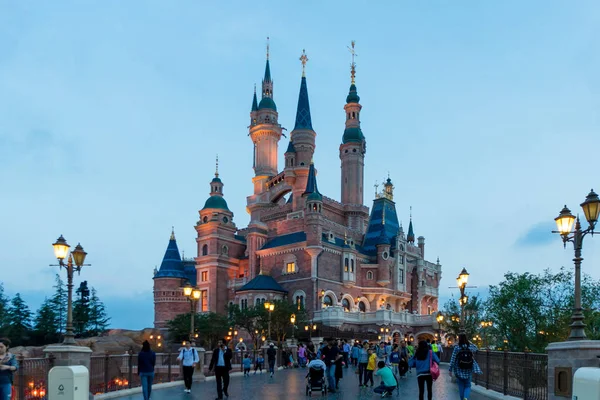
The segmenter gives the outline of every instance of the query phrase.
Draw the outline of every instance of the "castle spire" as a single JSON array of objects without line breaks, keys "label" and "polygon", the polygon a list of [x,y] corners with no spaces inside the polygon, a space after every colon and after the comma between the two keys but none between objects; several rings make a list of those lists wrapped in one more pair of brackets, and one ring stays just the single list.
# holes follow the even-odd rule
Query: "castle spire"
[{"label": "castle spire", "polygon": [[355,40],[351,41],[351,49],[349,46],[348,48],[351,54],[352,54],[351,71],[351,85],[355,84],[356,64],[354,59],[357,55],[354,48],[355,46]]},{"label": "castle spire", "polygon": [[177,240],[175,239],[174,230],[174,226],[172,226],[172,230],[170,238],[171,241]]},{"label": "castle spire", "polygon": [[265,72],[264,77],[262,82],[263,90],[262,94],[263,98],[266,97],[272,97],[272,83],[269,58],[270,54],[270,46],[269,37],[267,37],[267,42],[266,61]]},{"label": "castle spire", "polygon": [[314,166],[314,162],[313,164],[312,160],[309,168],[309,172],[307,181],[307,185],[304,193],[302,194],[305,195],[314,193],[320,195],[320,193],[317,186],[316,175]]},{"label": "castle spire", "polygon": [[296,119],[295,123],[294,130],[299,129],[307,129],[312,130],[312,124],[310,110],[309,99],[307,90],[307,86],[305,73],[305,69],[308,58],[306,55],[305,50],[303,50],[300,60],[302,64],[302,74],[301,83],[298,101]]},{"label": "castle spire", "polygon": [[219,176],[218,167],[219,169],[219,162],[218,153],[216,156],[216,164],[215,177],[218,178]]},{"label": "castle spire", "polygon": [[254,86],[254,92],[253,96],[252,107],[251,111],[254,112],[258,110],[258,104],[256,90],[256,83]]},{"label": "castle spire", "polygon": [[410,208],[410,220],[408,232],[407,237],[407,241],[414,244],[415,240],[415,236],[413,227],[412,218],[412,205]]}]

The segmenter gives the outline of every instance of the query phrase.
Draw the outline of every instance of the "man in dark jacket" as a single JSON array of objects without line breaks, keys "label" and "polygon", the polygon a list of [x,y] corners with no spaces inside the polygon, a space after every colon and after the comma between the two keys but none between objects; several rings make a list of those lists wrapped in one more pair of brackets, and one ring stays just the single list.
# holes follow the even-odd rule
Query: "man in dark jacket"
[{"label": "man in dark jacket", "polygon": [[210,372],[214,367],[215,371],[215,378],[217,385],[217,392],[218,396],[216,400],[220,400],[223,399],[223,394],[228,398],[228,387],[230,378],[228,372],[232,369],[231,365],[232,351],[226,345],[226,340],[218,340],[218,346],[213,351],[211,361],[209,367]]}]

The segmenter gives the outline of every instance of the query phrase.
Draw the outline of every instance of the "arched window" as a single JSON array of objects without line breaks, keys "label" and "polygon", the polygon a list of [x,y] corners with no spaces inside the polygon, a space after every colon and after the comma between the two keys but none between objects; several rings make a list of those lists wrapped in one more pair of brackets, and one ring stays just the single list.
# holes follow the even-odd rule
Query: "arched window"
[{"label": "arched window", "polygon": [[208,254],[208,245],[206,244],[204,244],[202,248],[202,255],[204,256]]},{"label": "arched window", "polygon": [[297,309],[300,310],[303,308],[304,308],[304,296],[300,295],[298,296],[296,296],[296,301]]},{"label": "arched window", "polygon": [[348,299],[347,298],[343,298],[342,300],[342,304],[343,308],[347,311],[350,311],[350,303]]},{"label": "arched window", "polygon": [[366,306],[364,302],[362,301],[360,301],[358,305],[359,311],[362,312],[366,312]]},{"label": "arched window", "polygon": [[344,260],[344,272],[348,272],[349,268],[349,259],[346,257]]},{"label": "arched window", "polygon": [[350,272],[354,273],[355,267],[355,263],[354,259],[351,259],[351,267]]},{"label": "arched window", "polygon": [[228,255],[228,247],[227,245],[223,245],[222,247],[221,254],[224,255]]},{"label": "arched window", "polygon": [[372,271],[368,271],[367,274],[367,280],[373,280],[373,273]]},{"label": "arched window", "polygon": [[332,298],[328,295],[326,295],[323,300],[323,306],[325,307],[329,307],[333,305],[333,303]]}]

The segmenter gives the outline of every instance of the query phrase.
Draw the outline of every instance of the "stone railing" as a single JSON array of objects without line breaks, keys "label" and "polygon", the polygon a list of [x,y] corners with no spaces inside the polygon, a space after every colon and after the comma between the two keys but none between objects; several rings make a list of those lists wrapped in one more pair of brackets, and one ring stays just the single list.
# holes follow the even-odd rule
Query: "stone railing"
[{"label": "stone railing", "polygon": [[314,313],[314,320],[321,322],[327,325],[338,327],[345,323],[360,324],[391,325],[412,325],[427,326],[432,325],[434,320],[432,315],[419,315],[406,312],[395,312],[391,310],[379,310],[367,312],[347,312],[341,307],[328,307]]},{"label": "stone railing", "polygon": [[421,288],[421,293],[426,296],[439,297],[439,289],[434,287],[428,286],[426,286]]},{"label": "stone railing", "polygon": [[241,278],[229,279],[227,282],[227,288],[231,289],[232,288],[238,288],[246,284],[247,283],[247,279],[248,278],[245,277]]}]

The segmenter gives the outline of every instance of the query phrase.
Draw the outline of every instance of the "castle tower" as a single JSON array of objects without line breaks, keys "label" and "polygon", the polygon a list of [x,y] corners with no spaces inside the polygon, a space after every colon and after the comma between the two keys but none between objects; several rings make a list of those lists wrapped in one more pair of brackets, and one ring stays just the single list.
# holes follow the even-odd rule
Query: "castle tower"
[{"label": "castle tower", "polygon": [[295,153],[293,173],[295,178],[293,181],[293,210],[301,210],[305,205],[301,198],[304,191],[308,184],[309,167],[311,164],[315,148],[315,143],[316,133],[313,129],[312,125],[305,69],[308,58],[303,50],[300,60],[302,64],[302,74],[295,123],[294,128],[289,136]]},{"label": "castle tower", "polygon": [[345,128],[341,144],[339,148],[339,155],[341,162],[341,202],[344,204],[363,205],[364,172],[364,160],[366,149],[366,141],[360,126],[360,112],[362,107],[359,102],[360,98],[357,93],[355,81],[354,42],[352,42],[351,84],[344,108],[346,117]]},{"label": "castle tower", "polygon": [[189,304],[181,289],[184,282],[189,281],[188,276],[186,275],[175,237],[174,232],[172,232],[160,268],[154,275],[154,327],[161,329],[166,328],[167,321],[173,319],[176,315],[189,312]]},{"label": "castle tower", "polygon": [[278,143],[282,135],[282,130],[281,126],[278,122],[278,115],[276,105],[273,99],[273,82],[271,76],[269,58],[269,47],[267,44],[267,58],[264,77],[262,83],[262,98],[254,111],[256,98],[253,99],[253,105],[251,113],[251,124],[249,130],[249,135],[254,145],[254,166],[255,176],[253,179],[255,195],[261,193],[268,178],[277,175],[278,171],[277,161],[278,157]]}]

